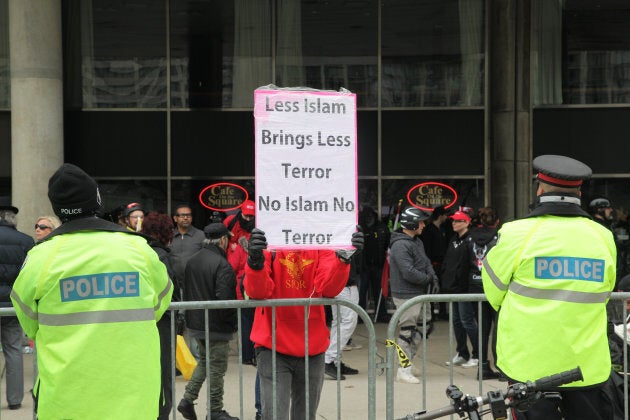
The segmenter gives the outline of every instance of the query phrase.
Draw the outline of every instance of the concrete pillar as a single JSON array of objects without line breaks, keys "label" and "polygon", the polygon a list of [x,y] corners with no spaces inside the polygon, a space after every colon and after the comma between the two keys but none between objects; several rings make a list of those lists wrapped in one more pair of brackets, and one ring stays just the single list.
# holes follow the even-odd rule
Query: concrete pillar
[{"label": "concrete pillar", "polygon": [[491,85],[489,89],[489,107],[490,187],[490,204],[497,209],[502,221],[508,221],[525,215],[530,201],[531,181],[531,120],[529,68],[530,40],[530,0],[489,0],[489,39],[488,54]]},{"label": "concrete pillar", "polygon": [[37,217],[42,214],[53,214],[47,195],[47,185],[49,177],[63,162],[63,114],[61,0],[9,0],[9,37],[11,84],[11,132],[12,200],[14,205],[20,209],[18,217],[20,230],[26,233],[34,234],[32,227]]}]

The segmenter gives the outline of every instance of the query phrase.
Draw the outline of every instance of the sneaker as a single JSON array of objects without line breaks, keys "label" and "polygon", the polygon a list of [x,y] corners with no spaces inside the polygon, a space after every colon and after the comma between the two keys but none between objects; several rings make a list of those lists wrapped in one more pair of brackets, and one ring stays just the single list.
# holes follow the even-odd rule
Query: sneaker
[{"label": "sneaker", "polygon": [[[495,371],[489,369],[487,370],[485,369],[481,371],[483,378],[483,380],[496,380],[501,378],[501,374]],[[481,379],[480,378],[479,375],[479,371],[477,375],[477,380]]]},{"label": "sneaker", "polygon": [[12,410],[17,410],[21,408],[22,406],[22,404],[20,403],[16,404],[9,404],[9,409]]},{"label": "sneaker", "polygon": [[197,420],[197,417],[194,409],[194,405],[191,401],[184,399],[182,399],[179,403],[177,407],[177,409],[182,415],[185,419],[192,420]]},{"label": "sneaker", "polygon": [[348,351],[361,349],[362,347],[362,345],[354,343],[352,340],[353,339],[350,339],[347,344],[343,347],[343,351]]},{"label": "sneaker", "polygon": [[346,365],[342,362],[340,368],[341,366],[341,373],[345,375],[355,375],[359,373],[359,371]]},{"label": "sneaker", "polygon": [[464,358],[459,355],[459,353],[457,353],[453,358],[453,359],[444,363],[448,366],[452,365],[454,366],[458,366],[462,365],[467,362],[467,359]]},{"label": "sneaker", "polygon": [[224,410],[220,411],[211,412],[210,415],[210,420],[239,420],[238,417],[234,417],[232,416]]},{"label": "sneaker", "polygon": [[341,372],[339,378],[337,375],[337,366],[333,363],[335,362],[325,363],[325,374],[329,376],[334,379],[345,380],[345,376],[344,376],[343,372]]},{"label": "sneaker", "polygon": [[422,370],[418,367],[415,366],[417,365],[412,365],[412,369],[411,372],[413,376],[420,378],[422,377]]},{"label": "sneaker", "polygon": [[411,371],[412,367],[410,366],[405,368],[399,367],[397,373],[397,378],[396,378],[398,382],[413,384],[418,384],[421,382],[420,381],[417,377],[413,376]]},{"label": "sneaker", "polygon": [[477,367],[479,363],[479,360],[474,358],[470,358],[468,361],[461,365],[464,369],[465,368]]}]

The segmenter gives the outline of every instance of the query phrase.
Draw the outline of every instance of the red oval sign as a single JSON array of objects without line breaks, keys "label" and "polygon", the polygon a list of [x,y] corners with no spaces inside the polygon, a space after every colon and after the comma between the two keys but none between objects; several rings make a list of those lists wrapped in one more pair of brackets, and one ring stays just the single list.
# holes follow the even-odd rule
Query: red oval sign
[{"label": "red oval sign", "polygon": [[224,211],[228,211],[238,209],[248,198],[248,193],[246,189],[240,185],[224,182],[209,185],[202,190],[199,195],[199,202],[205,207],[211,210]]},{"label": "red oval sign", "polygon": [[449,185],[437,182],[424,182],[414,186],[407,192],[407,201],[413,206],[427,211],[431,211],[435,208],[441,206],[447,209],[453,206],[457,202],[458,196],[456,190]]}]

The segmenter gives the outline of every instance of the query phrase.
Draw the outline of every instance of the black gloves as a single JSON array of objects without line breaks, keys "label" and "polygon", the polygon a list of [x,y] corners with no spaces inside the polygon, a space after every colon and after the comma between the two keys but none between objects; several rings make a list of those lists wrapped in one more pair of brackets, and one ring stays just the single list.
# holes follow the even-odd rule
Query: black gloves
[{"label": "black gloves", "polygon": [[357,227],[358,231],[352,234],[351,242],[352,246],[356,248],[356,251],[361,251],[364,247],[364,235],[360,227],[358,225]]},{"label": "black gloves", "polygon": [[337,257],[341,259],[341,260],[349,265],[351,257],[357,252],[360,252],[364,246],[364,235],[361,229],[358,225],[357,227],[358,231],[352,234],[351,243],[355,249],[347,249],[337,250],[336,253]]},{"label": "black gloves", "polygon": [[249,241],[248,252],[248,264],[251,269],[257,270],[261,270],[264,266],[264,259],[263,250],[267,248],[267,243],[266,239],[265,234],[261,229],[254,228],[251,233]]}]

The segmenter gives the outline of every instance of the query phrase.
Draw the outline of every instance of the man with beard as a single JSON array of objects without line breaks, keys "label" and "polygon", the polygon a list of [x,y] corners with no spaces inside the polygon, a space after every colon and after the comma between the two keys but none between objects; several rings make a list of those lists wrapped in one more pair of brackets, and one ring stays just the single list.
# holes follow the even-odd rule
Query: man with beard
[{"label": "man with beard", "polygon": [[614,210],[610,201],[606,198],[602,197],[594,198],[589,204],[588,209],[594,220],[610,230],[612,230],[612,222],[614,218]]},{"label": "man with beard", "polygon": [[247,200],[242,203],[240,210],[236,213],[226,217],[223,223],[232,234],[230,241],[229,248],[235,248],[238,244],[238,239],[242,236],[248,237],[255,225],[255,203],[251,200]]},{"label": "man with beard", "polygon": [[173,219],[175,223],[174,236],[171,245],[171,261],[175,278],[177,282],[181,285],[183,281],[186,264],[191,257],[202,248],[202,243],[205,238],[203,231],[192,226],[192,210],[188,204],[180,204],[175,209]]}]

